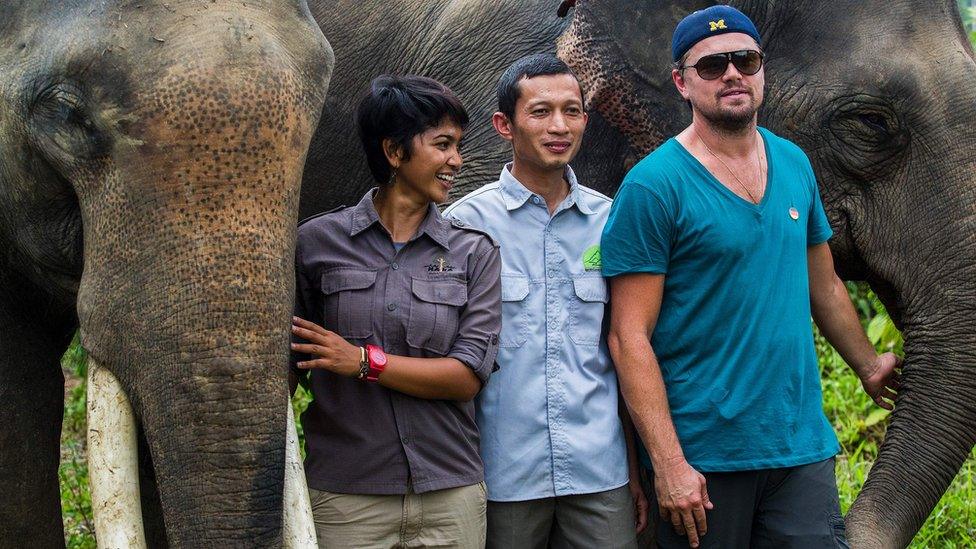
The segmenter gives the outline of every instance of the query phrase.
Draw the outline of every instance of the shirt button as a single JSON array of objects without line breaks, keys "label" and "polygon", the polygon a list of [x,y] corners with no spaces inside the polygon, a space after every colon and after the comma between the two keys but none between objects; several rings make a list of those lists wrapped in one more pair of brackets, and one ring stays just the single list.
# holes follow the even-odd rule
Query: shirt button
[{"label": "shirt button", "polygon": [[396,310],[397,306],[397,304],[395,303],[389,303],[387,307],[388,311],[392,311]]},{"label": "shirt button", "polygon": [[532,198],[532,202],[537,205],[540,204],[541,201],[539,197],[537,196],[533,196]]},{"label": "shirt button", "polygon": [[391,268],[394,270],[398,270],[399,266],[397,262],[393,262],[391,265]]},{"label": "shirt button", "polygon": [[403,437],[402,439],[401,437],[401,442],[405,445],[409,444],[410,443],[410,439],[407,437]]},{"label": "shirt button", "polygon": [[549,270],[547,273],[548,277],[551,278],[555,278],[556,274],[557,273],[553,270]]}]

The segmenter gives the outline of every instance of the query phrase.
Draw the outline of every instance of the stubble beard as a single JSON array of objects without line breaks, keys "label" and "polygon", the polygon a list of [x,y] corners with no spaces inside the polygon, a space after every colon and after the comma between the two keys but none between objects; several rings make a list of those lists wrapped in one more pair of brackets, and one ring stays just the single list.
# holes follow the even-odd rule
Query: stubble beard
[{"label": "stubble beard", "polygon": [[724,109],[720,106],[705,108],[701,106],[694,105],[696,111],[709,125],[721,133],[730,134],[739,134],[749,129],[755,119],[759,106],[754,96],[750,94],[748,105]]}]

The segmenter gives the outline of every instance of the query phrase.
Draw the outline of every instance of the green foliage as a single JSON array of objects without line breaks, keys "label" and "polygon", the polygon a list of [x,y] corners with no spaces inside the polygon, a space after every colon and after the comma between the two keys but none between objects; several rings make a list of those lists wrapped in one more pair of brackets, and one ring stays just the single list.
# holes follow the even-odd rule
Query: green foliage
[{"label": "green foliage", "polygon": [[65,441],[62,445],[59,473],[62,510],[67,549],[95,549],[93,519],[88,482],[88,471],[85,446],[83,437],[81,441],[75,440]]},{"label": "green foliage", "polygon": [[960,0],[961,13],[964,27],[968,32],[971,42],[976,49],[976,7],[965,7],[963,1]]},{"label": "green foliage", "polygon": [[95,549],[93,519],[88,481],[86,423],[86,401],[87,355],[79,343],[77,334],[61,360],[62,369],[65,375],[65,407],[62,427],[61,462],[59,470],[61,501],[67,549]]},{"label": "green foliage", "polygon": [[301,383],[297,388],[295,393],[291,400],[295,421],[301,455],[304,460],[306,455],[306,451],[304,431],[301,422],[301,414],[308,406],[312,399],[312,395]]}]

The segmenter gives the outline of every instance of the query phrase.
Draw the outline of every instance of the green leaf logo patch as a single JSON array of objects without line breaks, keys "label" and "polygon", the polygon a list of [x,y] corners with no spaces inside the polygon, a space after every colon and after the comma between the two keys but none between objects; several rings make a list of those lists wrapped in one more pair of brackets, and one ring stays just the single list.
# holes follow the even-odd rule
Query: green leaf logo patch
[{"label": "green leaf logo patch", "polygon": [[602,266],[600,249],[600,245],[593,245],[585,250],[582,256],[583,266],[585,271],[600,270]]}]

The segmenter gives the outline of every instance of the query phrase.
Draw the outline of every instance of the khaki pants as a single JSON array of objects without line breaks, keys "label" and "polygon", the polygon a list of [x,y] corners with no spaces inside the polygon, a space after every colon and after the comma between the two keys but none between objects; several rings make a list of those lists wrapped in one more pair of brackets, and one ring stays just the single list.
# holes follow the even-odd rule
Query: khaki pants
[{"label": "khaki pants", "polygon": [[473,549],[483,549],[485,545],[486,527],[486,490],[483,482],[473,485],[418,494],[411,492],[405,495],[365,495],[343,494],[309,489],[312,509],[319,547],[323,549],[378,549],[431,547]]}]

